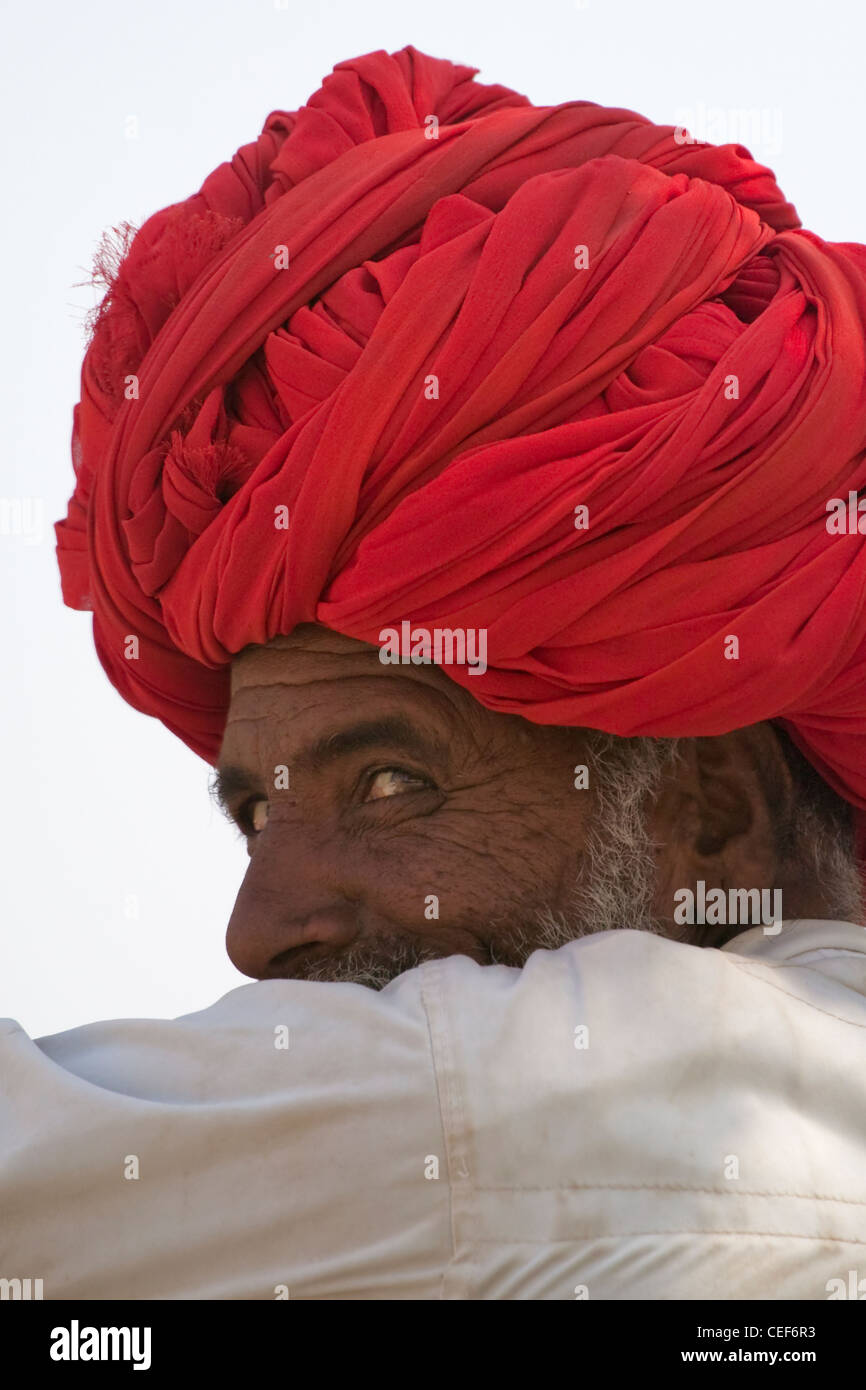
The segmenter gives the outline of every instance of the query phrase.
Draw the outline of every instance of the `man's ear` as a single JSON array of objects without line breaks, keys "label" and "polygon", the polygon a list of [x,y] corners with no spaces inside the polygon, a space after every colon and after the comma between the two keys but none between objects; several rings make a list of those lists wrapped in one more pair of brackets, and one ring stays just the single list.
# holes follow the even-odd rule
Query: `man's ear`
[{"label": "man's ear", "polygon": [[682,762],[659,799],[654,820],[655,838],[666,846],[664,879],[684,886],[701,878],[711,887],[773,887],[782,870],[779,825],[786,823],[792,808],[794,792],[793,779],[774,728],[766,722],[723,735],[682,740]]}]

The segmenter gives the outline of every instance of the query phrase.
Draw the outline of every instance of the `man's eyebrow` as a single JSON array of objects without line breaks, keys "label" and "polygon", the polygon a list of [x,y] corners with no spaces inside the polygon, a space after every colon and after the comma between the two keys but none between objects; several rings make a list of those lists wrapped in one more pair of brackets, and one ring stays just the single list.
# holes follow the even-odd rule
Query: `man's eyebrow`
[{"label": "man's eyebrow", "polygon": [[[292,758],[291,767],[317,771],[341,758],[360,751],[385,745],[431,760],[445,759],[448,749],[445,740],[425,734],[404,716],[395,715],[361,722],[317,739],[306,748],[301,750]],[[214,770],[210,785],[211,794],[224,810],[242,793],[253,794],[261,790],[259,779],[242,767],[230,764]]]},{"label": "man's eyebrow", "polygon": [[425,758],[443,758],[448,748],[444,741],[425,734],[404,716],[394,715],[361,722],[320,738],[295,756],[292,765],[317,770],[330,763],[356,752],[379,746],[388,745]]}]

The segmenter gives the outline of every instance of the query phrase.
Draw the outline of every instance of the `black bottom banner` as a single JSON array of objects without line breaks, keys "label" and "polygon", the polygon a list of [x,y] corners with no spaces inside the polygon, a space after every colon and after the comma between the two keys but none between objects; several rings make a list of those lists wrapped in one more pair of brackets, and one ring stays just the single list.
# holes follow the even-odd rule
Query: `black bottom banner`
[{"label": "black bottom banner", "polygon": [[[225,1376],[273,1369],[291,1374],[298,1364],[324,1356],[330,1375],[343,1353],[354,1368],[360,1356],[367,1362],[374,1347],[386,1361],[390,1350],[379,1342],[386,1330],[376,1327],[374,1303],[333,1302],[317,1332],[315,1304],[302,1300],[264,1302],[183,1302],[31,1301],[9,1299],[0,1310],[0,1331],[6,1364],[15,1364],[18,1377],[32,1370],[53,1379],[74,1374],[92,1376],[109,1367],[114,1375],[139,1372],[158,1378],[188,1370]],[[859,1308],[840,1306],[840,1302],[592,1302],[587,1299],[554,1320],[535,1325],[532,1313],[525,1328],[563,1337],[562,1350],[585,1366],[590,1355],[609,1372],[707,1366],[807,1366],[826,1375],[857,1364],[865,1323]],[[502,1324],[503,1341],[497,1345],[488,1339],[498,1320],[462,1324],[459,1309],[453,1309],[455,1324],[435,1324],[444,1337],[431,1341],[431,1311],[411,1314],[407,1303],[400,1303],[399,1328],[388,1322],[403,1355],[416,1315],[420,1337],[413,1347],[413,1361],[432,1370],[439,1353],[453,1374],[455,1350],[447,1329],[469,1333],[475,1354],[489,1372],[503,1353],[513,1357],[515,1346],[504,1340],[520,1328],[519,1323]],[[522,1345],[522,1354],[547,1358],[552,1348]]]}]

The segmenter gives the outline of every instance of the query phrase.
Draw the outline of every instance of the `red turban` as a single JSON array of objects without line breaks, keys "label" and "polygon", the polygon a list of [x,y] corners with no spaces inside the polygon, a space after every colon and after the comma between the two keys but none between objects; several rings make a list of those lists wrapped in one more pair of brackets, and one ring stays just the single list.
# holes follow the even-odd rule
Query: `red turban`
[{"label": "red turban", "polygon": [[[771,174],[738,145],[712,147],[627,111],[579,101],[539,108],[508,88],[477,83],[474,70],[408,48],[341,62],[299,112],[272,112],[258,138],[209,175],[197,194],[154,215],[122,247],[94,323],[73,424],[76,490],[57,535],[65,602],[93,610],[94,639],[107,674],[130,704],[159,718],[205,759],[216,760],[226,714],[229,662],[239,650],[311,621],[370,643],[400,623],[487,630],[487,673],[445,668],[484,705],[541,723],[589,726],[621,735],[710,735],[777,718],[830,784],[866,808],[866,539],[857,531],[857,491],[866,486],[866,247],[826,242],[802,228]],[[847,529],[828,525],[831,498],[846,506]]]}]

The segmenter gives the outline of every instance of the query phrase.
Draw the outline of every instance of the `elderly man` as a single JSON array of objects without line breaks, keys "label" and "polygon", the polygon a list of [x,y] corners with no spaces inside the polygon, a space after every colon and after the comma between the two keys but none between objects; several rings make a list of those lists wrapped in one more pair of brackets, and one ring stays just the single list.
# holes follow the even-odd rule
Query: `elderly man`
[{"label": "elderly man", "polygon": [[228,954],[256,982],[186,1019],[92,1025],[34,1043],[7,1023],[5,1190],[14,1217],[3,1265],[45,1277],[45,1297],[484,1299],[858,1298],[866,1226],[866,982],[861,813],[866,806],[866,563],[858,490],[866,484],[866,249],[806,233],[770,175],[739,146],[715,148],[629,112],[578,102],[546,108],[411,47],[343,62],[299,112],[272,112],[259,139],[99,260],[108,291],[94,320],[72,440],[78,484],[57,542],[66,602],[92,611],[99,658],[120,692],[216,766],[215,793],[246,839],[251,860],[228,927]]}]

